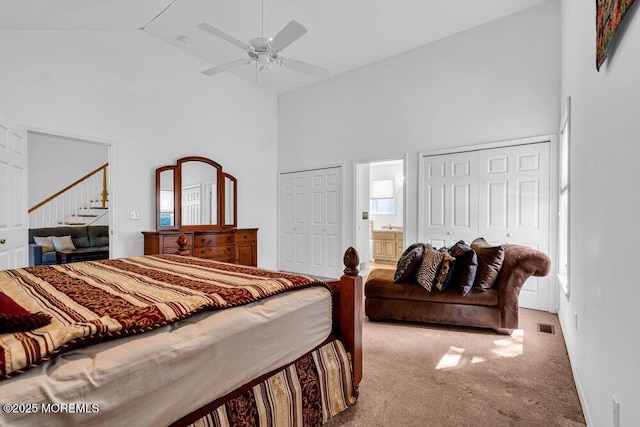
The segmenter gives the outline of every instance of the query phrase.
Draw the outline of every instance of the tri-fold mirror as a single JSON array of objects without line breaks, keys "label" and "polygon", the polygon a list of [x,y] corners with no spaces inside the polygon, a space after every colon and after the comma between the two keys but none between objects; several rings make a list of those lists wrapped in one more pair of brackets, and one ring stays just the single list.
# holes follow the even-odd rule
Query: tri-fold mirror
[{"label": "tri-fold mirror", "polygon": [[191,156],[178,159],[175,165],[164,166],[156,169],[156,229],[161,230],[191,229],[196,230],[210,229],[237,228],[237,182],[236,178],[222,170],[222,166],[213,160],[203,157]]}]

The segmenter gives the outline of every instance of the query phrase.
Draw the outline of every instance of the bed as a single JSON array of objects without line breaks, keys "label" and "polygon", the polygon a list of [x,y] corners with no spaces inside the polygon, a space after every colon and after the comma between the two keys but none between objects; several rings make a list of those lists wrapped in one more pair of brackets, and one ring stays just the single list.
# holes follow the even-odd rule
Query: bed
[{"label": "bed", "polygon": [[361,324],[362,279],[357,274],[357,254],[351,247],[345,255],[345,273],[340,280],[325,282],[309,277],[174,255],[157,255],[0,271],[0,291],[31,316],[45,317],[41,326],[22,332],[5,332],[0,335],[0,425],[40,426],[103,425],[161,426],[166,425],[319,425],[355,403],[362,373]]}]

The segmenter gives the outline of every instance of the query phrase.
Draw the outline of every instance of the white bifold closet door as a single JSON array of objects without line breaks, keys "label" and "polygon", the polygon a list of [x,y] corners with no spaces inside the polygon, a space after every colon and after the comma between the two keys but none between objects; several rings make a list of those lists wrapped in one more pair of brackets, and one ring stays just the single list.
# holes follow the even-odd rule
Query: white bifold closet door
[{"label": "white bifold closet door", "polygon": [[280,174],[279,185],[279,248],[278,265],[281,270],[326,277],[338,278],[342,273],[342,259],[344,251],[342,247],[342,167],[335,167]]},{"label": "white bifold closet door", "polygon": [[[550,190],[549,185],[549,142],[536,143],[432,156],[423,155],[421,167],[420,239],[437,247],[448,246],[459,240],[470,242],[477,237],[483,237],[492,244],[515,243],[525,245],[549,253]],[[520,306],[548,311],[552,308],[553,299],[549,292],[549,279],[532,277],[523,286],[520,296]]]}]

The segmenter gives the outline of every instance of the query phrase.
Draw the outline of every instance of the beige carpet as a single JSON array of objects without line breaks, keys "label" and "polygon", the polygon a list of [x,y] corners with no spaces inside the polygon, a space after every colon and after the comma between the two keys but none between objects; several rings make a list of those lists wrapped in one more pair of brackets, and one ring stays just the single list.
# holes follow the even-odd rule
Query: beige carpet
[{"label": "beige carpet", "polygon": [[[327,426],[581,426],[585,423],[575,386],[557,315],[534,310],[520,309],[520,328],[511,336],[499,335],[483,329],[400,323],[369,322],[365,318],[363,333],[363,379],[360,385],[360,396],[355,406],[331,419]],[[539,332],[537,323],[553,325],[556,334]]]}]

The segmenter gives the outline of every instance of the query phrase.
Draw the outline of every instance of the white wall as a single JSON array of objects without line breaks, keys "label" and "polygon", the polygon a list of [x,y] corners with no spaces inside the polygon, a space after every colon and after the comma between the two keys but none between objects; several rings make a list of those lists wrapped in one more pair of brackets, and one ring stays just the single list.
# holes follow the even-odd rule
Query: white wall
[{"label": "white wall", "polygon": [[[640,426],[640,365],[638,361],[640,312],[638,306],[640,291],[637,269],[637,255],[633,248],[640,239],[640,232],[637,226],[640,173],[636,163],[640,152],[640,128],[637,121],[640,116],[640,13],[638,4],[625,20],[626,31],[618,41],[617,49],[598,74],[595,67],[595,2],[562,0],[562,106],[567,95],[572,97],[571,149],[570,298],[561,294],[559,315],[589,426],[612,426],[612,395],[620,402],[620,426]],[[578,329],[574,324],[574,313],[578,314]]]},{"label": "white wall", "polygon": [[408,242],[417,240],[418,180],[418,151],[519,138],[557,132],[559,117],[559,4],[554,1],[398,55],[368,66],[280,96],[278,100],[278,149],[279,169],[286,170],[345,162],[345,247],[354,244],[353,179],[353,161],[396,158],[408,153],[407,173],[405,177],[407,220],[405,227]]},{"label": "white wall", "polygon": [[28,157],[28,178],[29,182],[28,199],[29,208],[59,191],[89,173],[108,162],[108,151],[106,146],[64,137],[32,132],[28,137],[29,152]]},{"label": "white wall", "polygon": [[[2,30],[0,36],[0,111],[17,121],[33,126],[117,143],[117,230],[121,244],[115,250],[116,257],[143,254],[142,230],[155,230],[155,168],[168,164],[183,156],[198,155],[212,158],[238,179],[238,221],[240,227],[259,227],[259,265],[271,268],[276,267],[276,182],[277,106],[275,96],[267,94],[259,88],[227,73],[211,78],[200,74],[209,64],[162,42],[143,32],[20,31]],[[129,211],[140,211],[141,221],[129,221]]]}]

